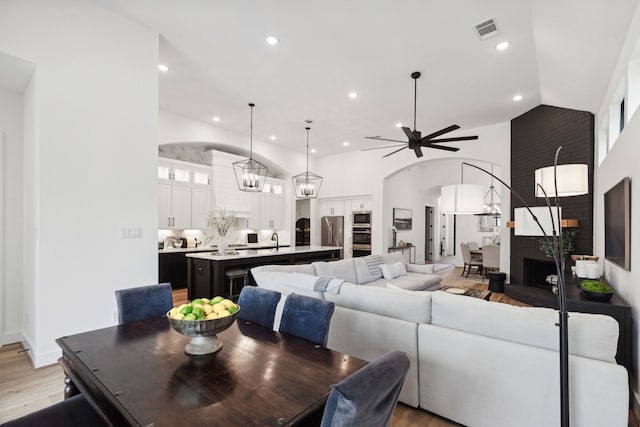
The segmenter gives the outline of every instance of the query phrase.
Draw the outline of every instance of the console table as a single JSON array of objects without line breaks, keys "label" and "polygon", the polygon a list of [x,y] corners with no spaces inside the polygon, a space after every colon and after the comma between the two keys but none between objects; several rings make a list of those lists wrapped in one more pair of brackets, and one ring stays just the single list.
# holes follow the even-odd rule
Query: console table
[{"label": "console table", "polygon": [[409,250],[409,262],[411,263],[415,263],[415,246],[411,244],[412,245],[400,246],[392,246],[387,249],[389,253],[398,251],[399,249],[403,255],[404,257],[404,252],[405,250]]},{"label": "console table", "polygon": [[[568,311],[587,313],[604,314],[612,317],[619,323],[619,334],[616,358],[618,364],[623,365],[631,374],[631,339],[632,333],[631,308],[614,293],[610,301],[606,302],[601,302],[588,300],[583,297],[581,290],[575,277],[566,277],[566,303]],[[558,309],[557,298],[550,288],[545,288],[537,286],[511,284],[505,286],[505,295],[527,304]]]}]

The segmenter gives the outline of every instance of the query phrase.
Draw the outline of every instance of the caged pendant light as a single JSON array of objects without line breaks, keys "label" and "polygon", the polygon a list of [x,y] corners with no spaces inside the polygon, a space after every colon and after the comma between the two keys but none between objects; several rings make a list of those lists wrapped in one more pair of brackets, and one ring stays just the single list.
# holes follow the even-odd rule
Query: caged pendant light
[{"label": "caged pendant light", "polygon": [[250,133],[250,154],[249,159],[241,160],[233,163],[233,167],[237,183],[240,191],[251,192],[261,192],[263,188],[268,169],[265,165],[252,158],[252,145],[253,123],[253,108],[256,104],[248,103],[251,110]]},{"label": "caged pendant light", "polygon": [[309,149],[309,133],[310,127],[306,127],[307,136],[306,149],[306,171],[292,177],[294,189],[296,195],[296,199],[308,199],[317,198],[319,193],[323,178],[309,171],[308,163]]}]

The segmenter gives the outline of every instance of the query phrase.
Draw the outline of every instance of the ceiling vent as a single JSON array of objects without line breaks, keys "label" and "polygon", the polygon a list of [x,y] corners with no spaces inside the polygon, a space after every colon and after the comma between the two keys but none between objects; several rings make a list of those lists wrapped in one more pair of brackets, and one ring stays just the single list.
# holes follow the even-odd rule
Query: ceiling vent
[{"label": "ceiling vent", "polygon": [[474,30],[475,28],[477,34],[481,40],[484,40],[492,37],[498,34],[499,32],[494,18],[490,18],[485,20],[478,24],[474,25]]}]

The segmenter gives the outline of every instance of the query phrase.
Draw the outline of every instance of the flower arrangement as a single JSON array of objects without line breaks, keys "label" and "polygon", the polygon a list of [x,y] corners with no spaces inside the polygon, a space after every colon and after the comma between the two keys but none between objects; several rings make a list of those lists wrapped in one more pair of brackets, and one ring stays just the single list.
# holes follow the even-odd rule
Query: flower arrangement
[{"label": "flower arrangement", "polygon": [[224,209],[216,211],[210,211],[208,216],[209,220],[209,228],[217,230],[218,234],[222,237],[226,236],[227,232],[231,229],[235,228],[238,222],[238,219],[235,212],[231,212],[227,213]]}]

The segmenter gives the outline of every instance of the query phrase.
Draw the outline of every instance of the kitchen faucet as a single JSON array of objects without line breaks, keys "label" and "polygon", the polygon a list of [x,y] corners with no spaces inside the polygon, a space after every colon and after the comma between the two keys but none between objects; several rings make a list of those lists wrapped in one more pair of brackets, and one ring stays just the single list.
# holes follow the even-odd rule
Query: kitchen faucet
[{"label": "kitchen faucet", "polygon": [[277,233],[278,232],[274,232],[271,237],[272,242],[274,239],[276,242],[276,250],[280,249],[279,248],[279,237]]}]

